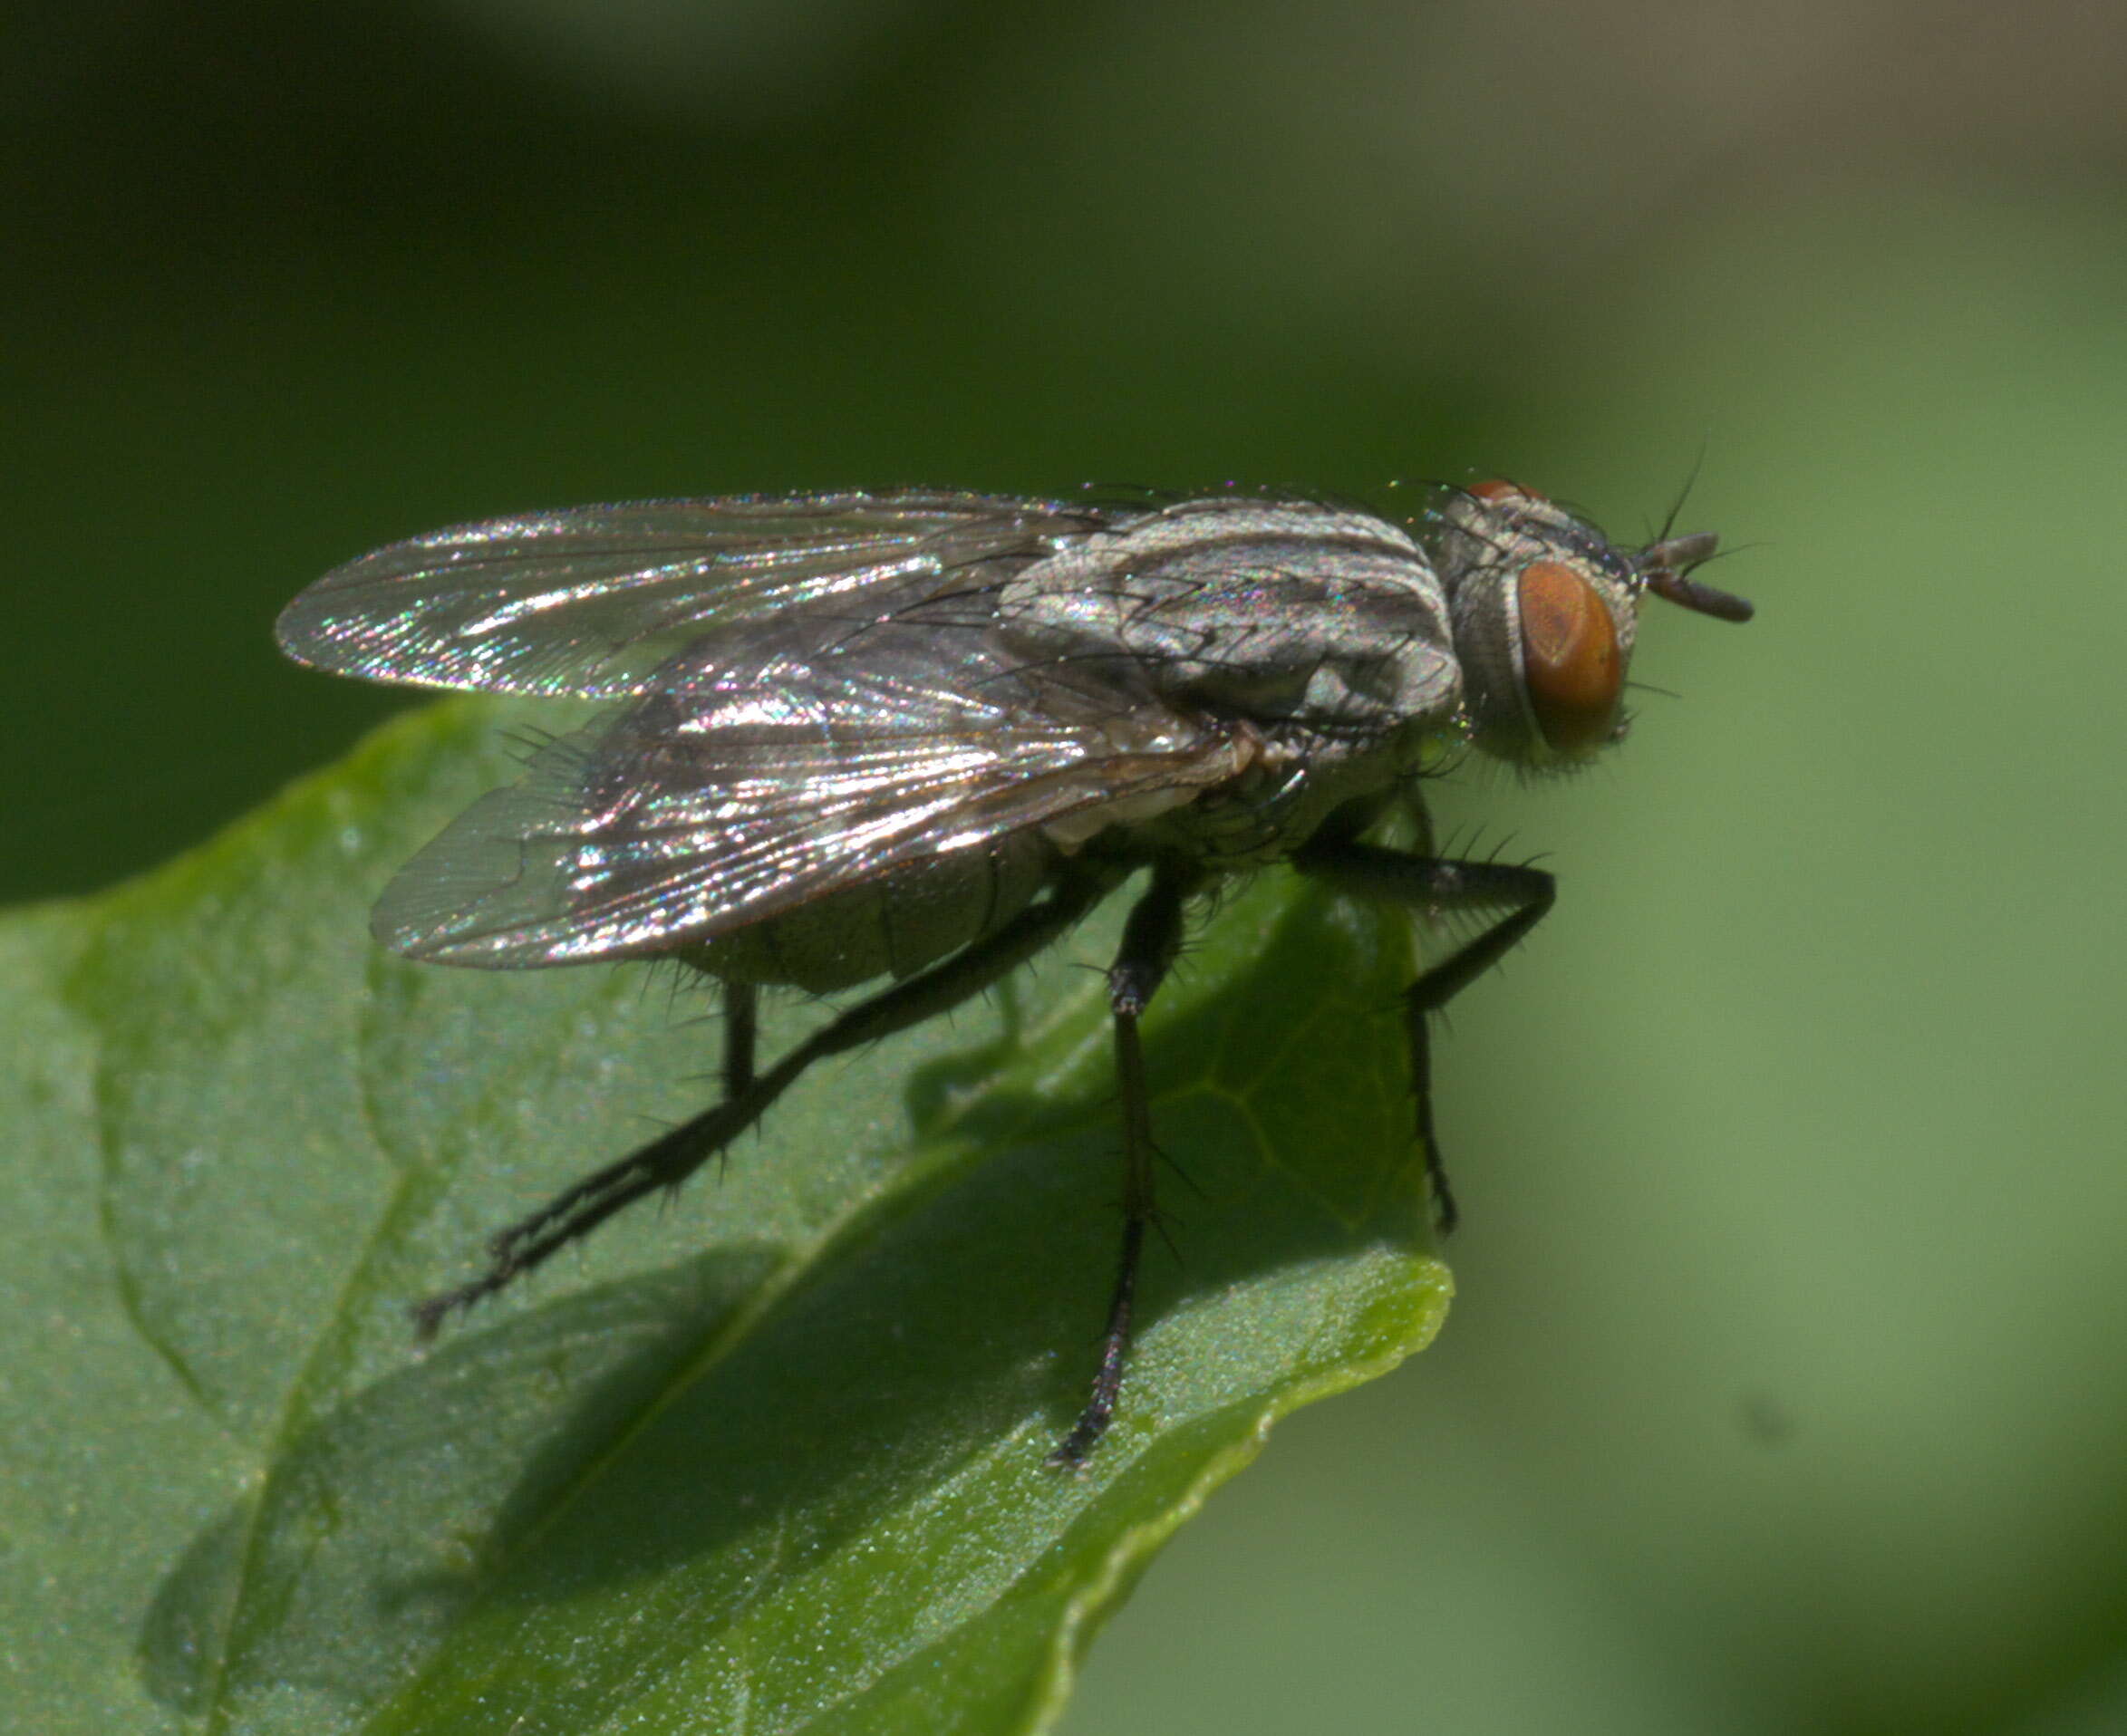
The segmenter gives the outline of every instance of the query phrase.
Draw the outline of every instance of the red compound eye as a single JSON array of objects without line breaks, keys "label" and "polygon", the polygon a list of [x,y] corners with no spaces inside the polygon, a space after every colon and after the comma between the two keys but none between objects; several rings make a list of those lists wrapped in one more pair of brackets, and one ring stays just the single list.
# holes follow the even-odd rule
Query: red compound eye
[{"label": "red compound eye", "polygon": [[1546,743],[1558,753],[1576,754],[1600,747],[1614,732],[1623,680],[1623,662],[1611,614],[1597,591],[1570,565],[1557,561],[1534,561],[1523,569],[1517,582],[1526,690],[1530,707]]}]

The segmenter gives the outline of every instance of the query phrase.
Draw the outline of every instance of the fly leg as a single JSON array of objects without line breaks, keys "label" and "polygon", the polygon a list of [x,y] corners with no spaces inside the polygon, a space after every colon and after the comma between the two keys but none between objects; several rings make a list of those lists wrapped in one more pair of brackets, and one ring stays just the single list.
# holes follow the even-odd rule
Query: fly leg
[{"label": "fly leg", "polygon": [[1549,911],[1555,898],[1555,880],[1549,873],[1528,865],[1415,855],[1348,840],[1303,850],[1294,858],[1294,866],[1348,894],[1372,902],[1399,904],[1427,917],[1458,910],[1505,911],[1445,959],[1423,971],[1404,995],[1416,1123],[1438,1228],[1444,1233],[1453,1230],[1459,1216],[1435,1133],[1431,1092],[1430,1037],[1427,1019],[1520,943]]},{"label": "fly leg", "polygon": [[758,1031],[759,988],[755,984],[727,981],[722,984],[725,1044],[721,1073],[725,1100],[740,1097],[754,1083]]},{"label": "fly leg", "polygon": [[857,1003],[820,1028],[765,1072],[754,1071],[755,991],[749,987],[727,993],[728,1025],[724,1075],[730,1094],[725,1100],[577,1182],[490,1240],[488,1268],[476,1278],[421,1301],[413,1311],[421,1336],[432,1336],[445,1317],[491,1296],[646,1194],[675,1186],[750,1127],[807,1068],[822,1058],[865,1046],[956,1008],[1020,967],[1067,931],[1104,895],[1111,882],[1088,875],[1061,884],[998,929],[939,964]]},{"label": "fly leg", "polygon": [[1184,931],[1184,903],[1194,881],[1162,870],[1131,911],[1108,981],[1123,1127],[1123,1236],[1098,1365],[1088,1400],[1069,1432],[1048,1458],[1051,1467],[1078,1468],[1113,1420],[1130,1344],[1133,1315],[1146,1228],[1154,1219],[1155,1153],[1151,1135],[1149,1097],[1138,1026],[1142,1013],[1177,956]]}]

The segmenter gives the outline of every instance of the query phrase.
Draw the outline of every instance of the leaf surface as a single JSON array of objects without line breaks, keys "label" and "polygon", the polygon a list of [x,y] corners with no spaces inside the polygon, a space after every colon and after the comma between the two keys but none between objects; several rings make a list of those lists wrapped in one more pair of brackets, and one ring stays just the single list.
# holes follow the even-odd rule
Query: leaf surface
[{"label": "leaf surface", "polygon": [[[465,802],[513,773],[494,705],[460,700],[406,719],[211,844],[97,901],[23,912],[0,926],[9,1187],[0,1395],[10,1445],[8,1572],[0,1587],[7,1692],[42,1731],[193,1729],[250,1732],[1021,1731],[1054,1722],[1086,1644],[1172,1529],[1256,1452],[1278,1415],[1390,1368],[1438,1328],[1449,1285],[1427,1250],[1395,1005],[1412,966],[1402,920],[1334,904],[1266,874],[1213,914],[1146,1024],[1172,1250],[1153,1245],[1120,1418],[1083,1475],[1042,1464],[1084,1396],[1115,1256],[1117,1139],[1101,979],[1120,903],[985,1005],[814,1071],[729,1158],[663,1209],[642,1205],[417,1355],[407,1306],[469,1272],[486,1233],[710,1095],[718,1034],[701,989],[637,967],[484,974],[400,963],[370,943],[365,911],[388,873]],[[821,1014],[796,997],[771,1009],[769,1054]]]}]

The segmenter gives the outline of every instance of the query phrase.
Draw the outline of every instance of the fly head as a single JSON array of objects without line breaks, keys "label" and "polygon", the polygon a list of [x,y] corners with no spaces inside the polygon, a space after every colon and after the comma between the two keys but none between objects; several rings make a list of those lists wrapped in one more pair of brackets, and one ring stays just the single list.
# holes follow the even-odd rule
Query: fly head
[{"label": "fly head", "polygon": [[1713,555],[1718,541],[1711,533],[1666,537],[1637,551],[1613,545],[1599,529],[1539,494],[1505,481],[1487,481],[1452,495],[1436,510],[1431,540],[1447,593],[1455,652],[1462,668],[1465,701],[1475,746],[1494,756],[1532,770],[1567,768],[1622,738],[1626,728],[1622,699],[1641,600],[1649,590],[1696,612],[1735,622],[1750,618],[1749,603],[1690,579],[1689,570]]}]

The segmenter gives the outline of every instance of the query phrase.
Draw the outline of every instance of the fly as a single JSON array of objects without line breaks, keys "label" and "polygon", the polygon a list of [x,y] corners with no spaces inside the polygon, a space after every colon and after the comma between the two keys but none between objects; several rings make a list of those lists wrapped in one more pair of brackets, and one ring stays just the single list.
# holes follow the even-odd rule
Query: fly
[{"label": "fly", "polygon": [[[1537,493],[1497,481],[1437,491],[1408,525],[1345,506],[1264,495],[1070,501],[923,490],[691,499],[593,506],[463,526],[378,550],[320,579],[281,614],[279,643],[300,662],[372,680],[611,702],[588,726],[538,750],[519,783],[479,799],[389,883],[372,920],[379,941],[411,960],[495,969],[672,957],[719,981],[724,1008],[721,1101],[567,1189],[491,1239],[485,1270],[417,1307],[423,1332],[506,1287],[636,1201],[682,1181],[756,1122],[809,1066],[956,1008],[1037,955],[1136,873],[1147,872],[1107,979],[1122,1117],[1123,1235],[1097,1366],[1085,1407],[1049,1461],[1078,1465],[1109,1425],[1120,1394],[1155,1167],[1139,1021],[1179,952],[1189,903],[1222,877],[1280,861],[1343,893],[1420,912],[1487,911],[1488,924],[1415,979],[1405,998],[1416,1124],[1441,1229],[1457,1215],[1433,1130],[1427,1017],[1507,954],[1550,909],[1554,879],[1536,867],[1393,849],[1370,835],[1399,811],[1426,831],[1420,779],[1463,743],[1534,773],[1574,767],[1623,736],[1622,690],[1645,593],[1726,621],[1748,620],[1750,605],[1691,578],[1717,539],[1683,535],[1629,550]],[[760,989],[844,990],[889,979],[764,1069],[756,1061]]]}]

